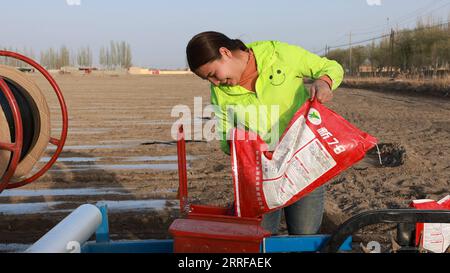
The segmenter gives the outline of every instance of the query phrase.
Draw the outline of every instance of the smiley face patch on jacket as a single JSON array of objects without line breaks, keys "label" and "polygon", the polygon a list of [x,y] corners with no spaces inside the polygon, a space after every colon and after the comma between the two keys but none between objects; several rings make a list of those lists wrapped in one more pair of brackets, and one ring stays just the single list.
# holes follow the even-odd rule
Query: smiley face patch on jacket
[{"label": "smiley face patch on jacket", "polygon": [[276,67],[272,66],[271,73],[271,74],[269,77],[269,81],[271,85],[275,86],[279,86],[283,84],[286,80],[286,75],[282,68],[280,67]]}]

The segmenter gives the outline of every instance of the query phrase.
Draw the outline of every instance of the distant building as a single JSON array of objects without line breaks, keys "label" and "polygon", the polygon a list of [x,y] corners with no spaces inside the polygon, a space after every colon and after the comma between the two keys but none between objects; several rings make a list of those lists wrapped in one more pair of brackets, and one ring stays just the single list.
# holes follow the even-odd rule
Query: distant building
[{"label": "distant building", "polygon": [[153,69],[149,69],[138,67],[130,67],[127,72],[131,75],[179,75],[192,74],[192,72],[188,70],[165,70]]},{"label": "distant building", "polygon": [[374,72],[374,70],[369,59],[364,59],[366,60],[362,63],[363,64],[359,66],[358,72],[363,73],[370,73]]},{"label": "distant building", "polygon": [[147,69],[148,68],[135,67],[131,67],[128,69],[128,73],[132,75],[157,75],[159,74],[159,70]]}]

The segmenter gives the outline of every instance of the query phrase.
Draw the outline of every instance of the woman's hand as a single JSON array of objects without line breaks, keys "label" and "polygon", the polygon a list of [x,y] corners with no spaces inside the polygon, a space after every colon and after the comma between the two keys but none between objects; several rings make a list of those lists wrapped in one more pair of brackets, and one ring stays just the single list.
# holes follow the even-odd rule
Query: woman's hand
[{"label": "woman's hand", "polygon": [[317,98],[320,103],[324,103],[332,100],[333,96],[332,90],[330,88],[328,84],[328,83],[323,80],[318,79],[314,81],[310,88],[310,97],[311,101],[315,99],[314,98],[318,97]]}]

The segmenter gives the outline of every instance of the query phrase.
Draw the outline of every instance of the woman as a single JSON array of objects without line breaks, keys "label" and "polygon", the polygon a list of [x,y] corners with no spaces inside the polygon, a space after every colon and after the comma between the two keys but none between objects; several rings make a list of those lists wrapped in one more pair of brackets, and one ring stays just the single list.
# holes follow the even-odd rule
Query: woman
[{"label": "woman", "polygon": [[[191,39],[186,48],[187,58],[190,69],[199,77],[211,82],[211,103],[217,106],[215,115],[218,120],[218,130],[221,135],[221,149],[229,155],[229,145],[227,135],[230,129],[242,123],[246,129],[256,132],[269,144],[279,139],[273,139],[275,130],[275,137],[281,136],[295,113],[307,99],[316,99],[322,103],[330,101],[333,96],[333,92],[339,85],[343,78],[343,69],[337,62],[322,58],[305,50],[300,47],[277,41],[264,41],[256,42],[246,45],[241,40],[231,39],[221,33],[210,31],[198,34]],[[320,187],[290,206],[284,208],[285,216],[289,234],[297,235],[317,233],[322,222],[324,202],[324,187]],[[278,233],[278,228],[281,217],[281,210],[267,214],[263,216],[262,226],[274,234]],[[256,118],[248,118],[248,108],[255,106],[258,113]],[[304,77],[315,79],[308,91],[302,82]],[[233,108],[234,112],[229,112],[229,106],[241,106]],[[275,106],[278,111],[267,111]]]}]

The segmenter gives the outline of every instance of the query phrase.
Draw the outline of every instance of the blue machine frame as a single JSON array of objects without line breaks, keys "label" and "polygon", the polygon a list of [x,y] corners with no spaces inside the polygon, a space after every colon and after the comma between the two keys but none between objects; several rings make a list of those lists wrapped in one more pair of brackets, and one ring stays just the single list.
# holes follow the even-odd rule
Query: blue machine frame
[{"label": "blue machine frame", "polygon": [[[81,249],[81,253],[173,253],[173,239],[162,240],[164,239],[125,241],[111,241],[109,235],[109,228],[107,206],[104,204],[97,204],[102,214],[102,222],[96,232],[96,242],[86,242]],[[318,252],[326,243],[330,239],[330,235],[309,235],[307,236],[274,236],[265,238],[261,246],[261,253],[302,252]],[[340,251],[352,251],[352,238],[350,235],[341,246]]]}]

